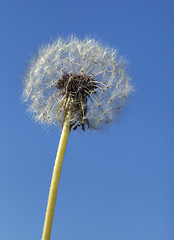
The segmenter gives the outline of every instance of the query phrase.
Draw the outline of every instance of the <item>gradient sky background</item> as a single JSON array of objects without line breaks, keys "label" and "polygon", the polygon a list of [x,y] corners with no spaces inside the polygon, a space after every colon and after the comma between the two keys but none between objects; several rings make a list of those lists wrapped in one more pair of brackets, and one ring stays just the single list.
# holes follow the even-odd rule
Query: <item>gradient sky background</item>
[{"label": "gradient sky background", "polygon": [[174,180],[173,174],[174,170],[174,110],[173,106],[174,72],[174,2],[167,0],[124,0],[116,1],[107,0],[69,1],[47,0],[41,1],[1,0],[0,9],[0,54],[0,83],[0,192],[0,240],[37,240],[41,238],[50,182],[60,133],[55,127],[48,129],[36,124],[26,112],[26,106],[21,102],[22,84],[22,78],[26,70],[30,57],[35,54],[39,46],[59,36],[66,37],[73,33],[81,39],[87,35],[93,37],[114,48],[120,48],[120,54],[125,56],[130,60],[129,69],[136,91],[122,111],[119,123],[108,128],[101,132],[71,132],[63,165],[51,239],[74,240],[174,240],[174,194],[173,190]]}]

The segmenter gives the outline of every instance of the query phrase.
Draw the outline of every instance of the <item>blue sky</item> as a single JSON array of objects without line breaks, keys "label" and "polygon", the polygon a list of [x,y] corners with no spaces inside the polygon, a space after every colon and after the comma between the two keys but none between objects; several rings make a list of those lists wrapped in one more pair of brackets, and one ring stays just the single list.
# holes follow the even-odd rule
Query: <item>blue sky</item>
[{"label": "blue sky", "polygon": [[173,69],[174,49],[174,16],[173,12],[174,2],[167,0],[131,0],[114,1],[108,0],[94,1],[46,0],[40,1],[2,0],[0,11],[0,43],[1,49],[0,64],[1,68],[0,75],[1,82],[0,93],[0,166],[0,238],[4,240],[33,240],[41,238],[48,193],[60,132],[55,127],[48,129],[36,124],[26,112],[26,106],[21,102],[22,84],[22,79],[27,67],[30,57],[35,54],[39,46],[59,36],[66,37],[73,34],[83,39],[86,35],[93,37],[114,48],[120,48],[120,54],[126,56],[129,60],[129,70],[136,92],[122,111],[117,125],[113,125],[101,132],[71,132],[63,165],[54,219],[51,239],[92,240],[101,239],[118,240],[174,240],[174,209],[173,205],[174,199],[173,187],[174,181],[173,173],[174,169],[174,114],[173,101],[174,73]]}]

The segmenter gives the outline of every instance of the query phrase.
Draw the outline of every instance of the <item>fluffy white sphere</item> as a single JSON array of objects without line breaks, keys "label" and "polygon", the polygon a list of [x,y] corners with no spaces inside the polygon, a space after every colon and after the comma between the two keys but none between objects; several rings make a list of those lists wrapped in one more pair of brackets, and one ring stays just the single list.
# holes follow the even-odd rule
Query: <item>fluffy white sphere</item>
[{"label": "fluffy white sphere", "polygon": [[29,68],[24,80],[24,91],[23,93],[24,101],[28,102],[28,108],[37,122],[50,124],[59,124],[63,125],[67,114],[70,116],[70,124],[73,129],[81,125],[83,130],[87,127],[97,129],[102,127],[105,123],[109,123],[117,118],[119,111],[128,95],[132,93],[133,88],[130,82],[130,77],[126,72],[124,59],[118,56],[118,51],[101,46],[95,39],[86,38],[82,41],[72,36],[69,40],[64,40],[60,38],[52,43],[44,46],[38,51],[38,55],[32,60]]}]

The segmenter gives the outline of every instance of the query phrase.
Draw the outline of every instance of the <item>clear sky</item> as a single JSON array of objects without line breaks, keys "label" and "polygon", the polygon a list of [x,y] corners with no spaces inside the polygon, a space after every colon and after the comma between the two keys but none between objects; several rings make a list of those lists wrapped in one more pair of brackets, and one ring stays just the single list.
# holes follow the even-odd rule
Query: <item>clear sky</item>
[{"label": "clear sky", "polygon": [[120,55],[126,56],[129,60],[129,69],[136,91],[122,111],[117,125],[113,125],[101,132],[88,132],[77,131],[70,134],[62,171],[52,231],[52,239],[73,240],[174,240],[174,234],[174,194],[173,190],[174,180],[174,110],[173,106],[174,72],[174,2],[169,0],[90,0],[86,1],[74,0],[32,0],[28,1],[16,0],[1,0],[0,13],[0,64],[1,68],[0,75],[0,183],[0,240],[36,240],[41,239],[49,187],[60,133],[55,127],[47,129],[35,123],[26,112],[26,106],[21,102],[22,84],[22,79],[27,67],[30,57],[35,54],[39,46],[59,36],[66,37],[73,34],[82,39],[87,35],[93,37],[114,48],[120,48]]}]

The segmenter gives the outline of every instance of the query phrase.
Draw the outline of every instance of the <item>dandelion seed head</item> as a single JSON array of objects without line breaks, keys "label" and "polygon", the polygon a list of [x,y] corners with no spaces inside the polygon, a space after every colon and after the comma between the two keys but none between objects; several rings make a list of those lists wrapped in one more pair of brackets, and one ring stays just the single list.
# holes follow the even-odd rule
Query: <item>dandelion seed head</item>
[{"label": "dandelion seed head", "polygon": [[93,39],[87,38],[80,40],[72,36],[70,39],[66,40],[60,38],[51,44],[46,45],[39,49],[38,54],[32,61],[24,80],[24,88],[23,95],[24,101],[28,102],[28,108],[37,122],[44,123],[48,125],[57,124],[64,124],[66,116],[68,115],[71,128],[75,129],[80,126],[84,131],[86,127],[97,129],[101,128],[104,124],[109,123],[116,119],[126,99],[133,91],[130,78],[126,71],[125,59],[118,57],[118,51],[101,46],[98,42]]}]

